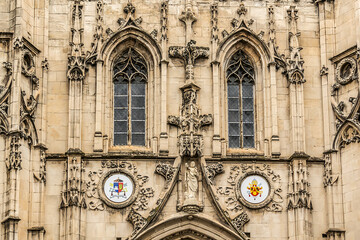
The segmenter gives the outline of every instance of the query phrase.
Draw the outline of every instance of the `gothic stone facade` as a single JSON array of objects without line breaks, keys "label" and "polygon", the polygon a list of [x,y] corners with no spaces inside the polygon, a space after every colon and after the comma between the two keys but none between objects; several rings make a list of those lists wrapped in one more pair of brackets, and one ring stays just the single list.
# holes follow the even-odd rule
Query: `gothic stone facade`
[{"label": "gothic stone facade", "polygon": [[0,7],[0,157],[0,236],[1,240],[154,239],[227,239],[354,240],[360,237],[360,113],[359,67],[360,55],[360,0],[129,0],[0,0]]}]

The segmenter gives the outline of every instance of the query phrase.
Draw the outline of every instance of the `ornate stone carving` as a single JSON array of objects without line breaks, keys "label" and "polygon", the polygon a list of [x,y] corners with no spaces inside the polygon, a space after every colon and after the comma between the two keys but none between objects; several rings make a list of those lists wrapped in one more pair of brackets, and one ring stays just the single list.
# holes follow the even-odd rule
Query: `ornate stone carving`
[{"label": "ornate stone carving", "polygon": [[[179,18],[181,21],[185,23],[186,27],[187,36],[190,33],[193,22],[197,21],[197,19],[193,10],[192,1],[188,0],[186,0],[185,6],[185,10],[183,11],[182,12]],[[188,37],[190,37],[189,35]]]},{"label": "ornate stone carving", "polygon": [[189,165],[187,163],[185,164],[186,168],[185,179],[185,202],[187,201],[191,201],[195,199],[196,199],[197,194],[198,190],[198,175],[199,173],[196,166],[194,161],[191,161]]},{"label": "ornate stone carving", "polygon": [[12,64],[11,62],[3,62],[3,66],[6,70],[7,71],[6,75],[8,76],[12,75],[13,71]]},{"label": "ornate stone carving", "polygon": [[141,188],[139,192],[139,194],[135,202],[134,203],[132,208],[137,211],[141,211],[146,210],[148,209],[149,199],[154,196],[154,191],[151,187],[149,188]]},{"label": "ornate stone carving", "polygon": [[23,90],[21,95],[20,116],[20,130],[23,136],[28,142],[30,144],[37,144],[38,139],[37,130],[35,126],[34,119],[35,121],[35,111],[36,111],[38,102],[39,94],[37,94],[35,98],[32,94],[28,98],[24,98],[26,97],[26,94]]},{"label": "ornate stone carving", "polygon": [[328,75],[328,69],[329,68],[325,67],[325,65],[323,65],[320,71],[320,76],[323,76]]},{"label": "ornate stone carving", "polygon": [[300,36],[300,32],[298,32],[297,27],[298,11],[295,6],[290,6],[290,9],[287,10],[289,25],[290,25],[289,36],[289,45],[290,55],[287,60],[287,68],[286,72],[288,79],[290,83],[299,84],[307,82],[304,77],[304,71],[303,66],[304,62],[301,55],[300,51],[303,49],[299,46],[299,41],[298,37]]},{"label": "ornate stone carving", "polygon": [[141,28],[140,25],[142,22],[142,18],[135,18],[135,13],[136,9],[134,5],[130,2],[128,2],[124,8],[123,10],[126,15],[126,17],[125,19],[121,18],[118,19],[118,24],[120,25],[119,29],[122,29],[126,27],[131,25],[136,27]]},{"label": "ornate stone carving", "polygon": [[324,187],[331,186],[338,181],[339,175],[337,174],[338,175],[333,174],[332,169],[331,155],[329,154],[325,154],[324,157],[325,160],[324,165],[324,176],[323,174],[324,180],[323,178]]},{"label": "ornate stone carving", "polygon": [[22,39],[23,38],[16,38],[14,42],[13,43],[13,48],[16,49],[23,49],[24,47],[24,43]]},{"label": "ornate stone carving", "polygon": [[24,50],[22,53],[21,70],[22,74],[23,74],[30,79],[32,83],[33,89],[38,89],[39,85],[39,80],[35,72],[35,59],[34,61],[35,56],[29,51],[28,50]]},{"label": "ornate stone carving", "polygon": [[190,214],[196,214],[203,211],[204,206],[197,204],[199,203],[194,204],[196,203],[192,204],[188,204],[178,207],[177,211],[182,211],[187,213]]},{"label": "ornate stone carving", "polygon": [[43,70],[48,71],[49,69],[49,63],[47,58],[45,58],[41,63],[41,68],[42,66]]},{"label": "ornate stone carving", "polygon": [[[184,230],[183,230],[170,235],[164,238],[162,238],[162,240],[166,240],[181,239],[189,239],[184,237],[192,236],[196,239],[201,240],[215,240],[215,239],[208,236],[204,234],[198,232],[194,230],[188,229]],[[183,237],[185,238],[182,238]]]},{"label": "ornate stone carving", "polygon": [[85,55],[82,50],[83,46],[83,29],[82,25],[83,17],[83,1],[82,0],[78,1],[75,1],[71,8],[71,14],[72,18],[71,25],[71,36],[70,40],[71,52],[68,58],[68,64],[67,77],[69,81],[82,81],[85,77],[86,66],[85,65]]},{"label": "ornate stone carving", "polygon": [[169,47],[169,56],[175,58],[180,58],[184,60],[186,71],[186,80],[190,80],[190,81],[194,80],[194,77],[193,68],[196,60],[200,58],[208,58],[209,56],[209,48],[207,47],[199,47],[195,46],[196,42],[197,41],[191,40],[187,43],[186,47],[175,46]]},{"label": "ornate stone carving", "polygon": [[22,167],[21,166],[22,161],[20,147],[21,146],[20,141],[20,137],[15,135],[13,136],[11,136],[10,147],[10,151],[9,156],[5,161],[6,166],[9,171],[13,169],[17,170],[21,170]]},{"label": "ornate stone carving", "polygon": [[127,218],[127,222],[128,220],[133,226],[133,230],[131,235],[129,239],[132,239],[132,237],[138,234],[143,227],[147,224],[147,220],[133,209],[132,208]]},{"label": "ornate stone carving", "polygon": [[289,210],[299,208],[304,208],[312,210],[312,206],[311,195],[309,191],[310,184],[308,181],[308,177],[309,173],[306,167],[303,162],[298,162],[295,171],[293,162],[289,164],[289,184],[288,197],[287,195],[288,200],[287,209]]},{"label": "ornate stone carving", "polygon": [[195,41],[191,40],[186,47],[181,47],[175,46],[169,48],[169,56],[171,57],[180,58],[184,60],[186,71],[186,81],[183,87],[181,88],[183,101],[180,113],[180,117],[170,116],[168,118],[168,123],[181,128],[182,132],[179,137],[180,153],[181,156],[202,156],[203,138],[200,133],[201,127],[212,124],[212,114],[207,114],[201,115],[196,102],[197,98],[197,92],[199,88],[194,82],[194,76],[193,69],[196,59],[201,58],[207,58],[209,55],[209,48],[201,47],[195,47]]},{"label": "ornate stone carving", "polygon": [[164,177],[165,179],[165,188],[166,190],[169,186],[169,185],[173,178],[176,171],[176,167],[174,167],[168,163],[159,163],[156,165],[155,172],[156,173]]},{"label": "ornate stone carving", "polygon": [[280,181],[281,179],[280,175],[274,173],[274,171],[272,170],[270,165],[266,164],[258,165],[254,163],[252,164],[241,164],[242,173],[245,173],[251,171],[257,171],[264,172],[273,182]]},{"label": "ornate stone carving", "polygon": [[224,172],[224,168],[222,163],[217,163],[215,164],[214,164],[206,166],[206,177],[208,178],[211,185],[215,185],[214,179],[216,175],[220,174]]},{"label": "ornate stone carving", "polygon": [[161,40],[167,40],[167,30],[168,12],[168,0],[163,0],[161,3],[161,16],[160,20],[161,26]]},{"label": "ornate stone carving", "polygon": [[63,189],[61,193],[61,203],[60,207],[63,208],[74,206],[84,208],[88,207],[85,200],[86,184],[83,176],[85,171],[84,166],[84,161],[79,157],[69,157],[65,163],[64,179],[63,184]]},{"label": "ornate stone carving", "polygon": [[280,188],[278,188],[274,190],[274,193],[272,201],[269,204],[265,209],[266,211],[275,212],[281,212],[283,209],[282,202],[283,204],[283,197],[281,195],[282,189]]},{"label": "ornate stone carving", "polygon": [[247,10],[243,2],[241,2],[237,11],[236,10],[238,16],[237,18],[233,18],[231,22],[232,28],[233,28],[232,31],[233,32],[243,27],[249,29],[249,27],[253,24],[254,20],[252,19],[247,20],[246,18]]},{"label": "ornate stone carving", "polygon": [[[227,206],[226,205],[226,210],[228,211],[232,211],[236,213],[237,212],[243,209],[243,208],[240,204],[236,197],[228,197],[230,198],[226,198],[225,202]],[[234,189],[232,189],[232,194],[234,194]]]},{"label": "ornate stone carving", "polygon": [[241,212],[238,216],[234,218],[231,222],[235,228],[239,231],[241,231],[242,230],[244,225],[248,222],[250,221],[250,219],[247,213],[245,212]]},{"label": "ornate stone carving", "polygon": [[222,33],[223,38],[225,38],[229,36],[229,33],[225,30],[223,30]]},{"label": "ornate stone carving", "polygon": [[355,79],[357,78],[357,64],[354,58],[350,57],[348,57],[343,59],[337,64],[336,71],[336,80],[338,84],[344,85],[349,83]]},{"label": "ornate stone carving", "polygon": [[218,25],[218,3],[216,2],[210,5],[211,15],[211,41],[213,42],[217,42],[219,38],[218,36],[219,32]]},{"label": "ornate stone carving", "polygon": [[96,6],[96,21],[95,32],[93,36],[93,40],[92,45],[91,43],[92,48],[90,52],[88,51],[87,53],[85,63],[90,64],[94,65],[99,51],[102,43],[104,39],[104,29],[103,24],[104,26],[103,20],[104,8],[104,4],[103,0],[98,0]]},{"label": "ornate stone carving", "polygon": [[87,183],[86,181],[86,195],[89,200],[88,205],[89,209],[92,210],[98,210],[102,211],[105,209],[104,204],[100,199],[99,197],[98,190],[98,184],[103,174],[103,169],[101,169],[97,171],[89,171]]},{"label": "ornate stone carving", "polygon": [[12,64],[8,62],[4,62],[4,69],[5,67],[7,72],[4,78],[4,82],[6,86],[0,85],[0,133],[3,133],[8,134],[9,128],[9,120],[8,122],[9,114],[9,99],[11,90],[12,78],[11,80],[12,70]]},{"label": "ornate stone carving", "polygon": [[360,141],[360,132],[358,128],[355,128],[351,125],[350,125],[343,130],[343,131],[338,134],[338,144],[339,148],[343,148],[351,143],[355,143],[355,142],[359,143]]},{"label": "ornate stone carving", "polygon": [[41,182],[46,183],[46,161],[45,150],[41,149],[40,152],[40,162],[39,171],[35,173],[34,172],[34,176],[36,180]]},{"label": "ornate stone carving", "polygon": [[150,34],[153,39],[156,40],[157,40],[157,38],[158,32],[155,28]]},{"label": "ornate stone carving", "polygon": [[284,55],[279,54],[278,50],[278,46],[276,44],[276,34],[275,23],[274,8],[273,6],[269,6],[268,8],[269,22],[269,46],[270,52],[276,65],[276,69],[278,69],[281,67],[285,70],[286,70],[286,66],[285,59]]}]

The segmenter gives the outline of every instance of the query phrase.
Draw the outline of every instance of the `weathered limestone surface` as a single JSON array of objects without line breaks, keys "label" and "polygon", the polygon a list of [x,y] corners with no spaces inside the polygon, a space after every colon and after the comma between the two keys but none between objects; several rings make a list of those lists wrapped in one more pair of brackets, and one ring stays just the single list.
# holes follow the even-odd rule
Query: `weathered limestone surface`
[{"label": "weathered limestone surface", "polygon": [[[145,0],[0,0],[0,240],[7,240],[186,239],[225,239],[356,240],[360,234],[360,159],[360,88],[359,84],[360,50],[360,0],[223,0]],[[114,145],[114,64],[130,47],[146,61],[146,101],[145,146]],[[240,49],[248,56],[254,71],[254,148],[229,148],[227,70],[231,57]],[[103,190],[105,181],[112,174],[124,174],[134,185],[134,193],[123,203],[108,202]],[[246,176],[262,176],[269,185],[269,196],[261,203],[247,202],[241,192],[241,184]]]}]

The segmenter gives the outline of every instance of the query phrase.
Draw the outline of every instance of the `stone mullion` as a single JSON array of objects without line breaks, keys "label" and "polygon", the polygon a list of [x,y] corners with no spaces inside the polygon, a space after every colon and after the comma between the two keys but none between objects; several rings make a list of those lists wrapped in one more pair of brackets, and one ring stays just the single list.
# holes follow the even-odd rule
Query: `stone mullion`
[{"label": "stone mullion", "polygon": [[298,114],[297,120],[298,118],[299,136],[299,145],[298,147],[300,152],[304,152],[306,151],[305,134],[305,124],[304,105],[304,85],[300,83],[301,84],[297,84],[298,91],[297,92],[297,111],[299,115]]},{"label": "stone mullion", "polygon": [[161,63],[161,82],[160,86],[161,90],[160,89],[161,94],[160,99],[160,112],[161,110],[160,117],[160,147],[159,151],[161,155],[167,155],[169,151],[168,148],[168,144],[167,123],[167,89],[168,61],[166,60],[162,60]]},{"label": "stone mullion", "polygon": [[169,151],[168,143],[167,122],[167,89],[168,67],[168,57],[167,44],[168,38],[167,34],[168,22],[168,0],[162,1],[161,14],[161,26],[162,24],[161,33],[161,47],[163,58],[160,63],[160,122],[160,130],[159,153],[161,155],[168,155]]},{"label": "stone mullion", "polygon": [[270,99],[271,103],[271,118],[272,126],[271,147],[271,155],[274,156],[279,156],[280,154],[280,143],[279,139],[278,120],[278,116],[277,95],[277,88],[276,69],[276,65],[271,63],[269,67],[270,71],[270,91],[271,95]]},{"label": "stone mullion", "polygon": [[334,16],[326,13],[329,11],[333,11],[333,4],[325,1],[318,2],[319,16],[320,40],[320,51],[321,55],[320,57],[321,61],[320,64],[322,68],[320,72],[322,87],[322,106],[323,110],[324,136],[324,146],[325,150],[331,149],[331,133],[333,129],[331,127],[331,123],[333,120],[333,116],[330,114],[331,110],[330,98],[329,94],[330,90],[330,79],[332,75],[328,75],[329,66],[331,66],[331,61],[328,59],[334,55],[334,44],[330,40],[326,40],[332,36],[332,40],[335,38],[333,37],[334,31],[334,21],[332,17],[327,16]]},{"label": "stone mullion", "polygon": [[[332,113],[331,104],[330,88],[332,82],[335,82],[333,69],[329,58],[335,55],[334,36],[335,26],[334,19],[334,6],[332,2],[322,1],[318,1],[320,37],[320,46],[321,60],[320,64],[322,67],[320,74],[322,86],[322,101],[323,113],[324,151],[330,151],[332,147],[331,138],[332,133],[335,131],[334,116]],[[330,174],[330,182],[325,182],[327,176],[325,176],[324,182],[325,186],[326,196],[327,224],[328,224],[327,235],[327,239],[340,240],[344,240],[344,219],[341,176],[341,165],[339,155],[336,151],[324,153],[329,159],[330,163],[329,170],[330,172],[324,174]],[[338,231],[334,232],[336,228]]]},{"label": "stone mullion", "polygon": [[332,239],[333,240],[345,240],[345,229],[343,201],[343,188],[341,172],[341,156],[338,152],[334,150],[326,154],[329,154],[331,165],[331,180],[325,187],[326,192],[327,214],[328,221],[327,238],[328,240]]},{"label": "stone mullion", "polygon": [[[356,15],[355,25],[358,26],[360,26],[360,0],[356,0],[355,3],[355,17]],[[360,49],[360,29],[357,27],[356,28],[356,36],[357,48]]]},{"label": "stone mullion", "polygon": [[[264,125],[264,140],[265,138],[264,147],[264,152],[265,156],[269,156],[271,152],[270,145],[269,147],[269,142],[271,139],[272,132],[272,128],[271,103],[271,92],[270,85],[271,87],[270,79],[264,74],[263,73],[264,85],[264,97],[265,101],[264,106],[264,120],[265,118]],[[258,142],[259,144],[259,142],[257,138],[255,143]]]},{"label": "stone mullion", "polygon": [[[211,65],[212,69],[213,87],[213,106],[214,122],[214,126],[213,145],[212,143],[213,151],[213,156],[220,156],[222,152],[221,149],[220,125],[220,98],[221,100],[220,93],[220,86],[219,69],[220,65],[219,62],[215,62],[213,61]],[[214,48],[213,51],[215,51]]]},{"label": "stone mullion", "polygon": [[102,101],[104,93],[103,90],[103,66],[104,62],[101,60],[97,60],[96,65],[96,95],[95,116],[95,125],[94,146],[94,151],[97,152],[102,152],[103,150],[103,139],[102,122],[103,115],[102,106]]},{"label": "stone mullion", "polygon": [[277,94],[277,90],[276,67],[275,57],[276,53],[276,31],[275,26],[274,9],[273,5],[268,7],[269,21],[269,47],[272,59],[268,66],[270,74],[270,78],[271,112],[272,133],[271,140],[271,156],[280,156],[280,145],[279,136],[278,117]]},{"label": "stone mullion", "polygon": [[290,103],[290,123],[291,123],[290,127],[291,131],[290,138],[292,145],[292,152],[295,152],[297,149],[297,127],[296,119],[297,121],[296,114],[296,85],[294,84],[290,84],[289,89],[290,95],[289,93]]}]

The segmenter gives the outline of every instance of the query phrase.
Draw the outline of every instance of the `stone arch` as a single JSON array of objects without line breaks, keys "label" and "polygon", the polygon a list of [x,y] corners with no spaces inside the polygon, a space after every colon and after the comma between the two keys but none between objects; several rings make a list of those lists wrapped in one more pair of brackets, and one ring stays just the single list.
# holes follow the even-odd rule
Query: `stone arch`
[{"label": "stone arch", "polygon": [[[220,97],[222,106],[227,106],[226,81],[225,71],[231,56],[240,49],[249,57],[254,67],[255,73],[255,130],[255,149],[261,153],[266,151],[265,139],[271,139],[271,136],[265,136],[265,129],[271,127],[271,123],[265,120],[266,109],[270,109],[271,98],[270,94],[263,94],[270,82],[270,72],[267,66],[271,61],[272,57],[266,43],[250,30],[244,27],[243,27],[232,33],[227,37],[221,41],[217,50],[215,60],[220,63],[219,65],[220,87],[221,93]],[[227,107],[225,107],[221,110],[223,118],[220,122],[223,123],[227,123]],[[228,139],[227,127],[223,124],[220,133]]]},{"label": "stone arch", "polygon": [[240,28],[240,29],[232,33],[220,42],[216,54],[216,61],[220,62],[224,62],[225,57],[227,57],[229,52],[231,52],[231,50],[234,46],[235,45],[240,42],[244,42],[253,47],[256,51],[258,56],[262,56],[261,57],[264,62],[264,63],[268,63],[271,59],[270,51],[265,42],[256,35],[253,32],[246,28]]},{"label": "stone arch", "polygon": [[105,41],[100,50],[100,53],[97,59],[106,62],[111,53],[113,53],[115,48],[120,44],[129,40],[132,39],[140,43],[150,52],[152,59],[153,63],[159,63],[162,58],[162,54],[160,46],[158,44],[149,34],[135,26],[129,26],[114,33]]},{"label": "stone arch", "polygon": [[340,127],[336,134],[334,138],[333,145],[333,149],[338,150],[353,142],[360,142],[360,131],[359,127],[354,121],[350,120],[346,120]]},{"label": "stone arch", "polygon": [[244,239],[241,237],[232,230],[206,216],[202,215],[185,215],[171,218],[160,222],[150,227],[140,234],[137,238],[139,240],[173,240],[188,239],[201,240],[205,239],[210,240],[219,240]]},{"label": "stone arch", "polygon": [[113,95],[112,88],[113,90],[112,73],[113,65],[117,57],[127,48],[132,48],[144,58],[148,65],[147,102],[147,112],[155,114],[149,114],[147,121],[147,125],[146,129],[148,129],[145,146],[149,149],[152,145],[152,141],[155,130],[156,114],[160,114],[156,95],[160,95],[160,92],[154,92],[155,85],[160,83],[160,71],[159,66],[162,59],[162,53],[158,44],[150,35],[138,27],[136,26],[130,25],[112,34],[104,43],[101,48],[97,57],[97,62],[96,69],[97,73],[96,80],[96,87],[101,91],[97,92],[96,104],[99,110],[96,110],[96,121],[95,142],[94,149],[102,151],[103,143],[102,144],[103,139],[96,140],[97,136],[101,137],[105,135],[109,137],[108,146],[112,148],[113,125],[112,123],[113,115],[112,111],[113,107],[113,103],[112,99]]}]

